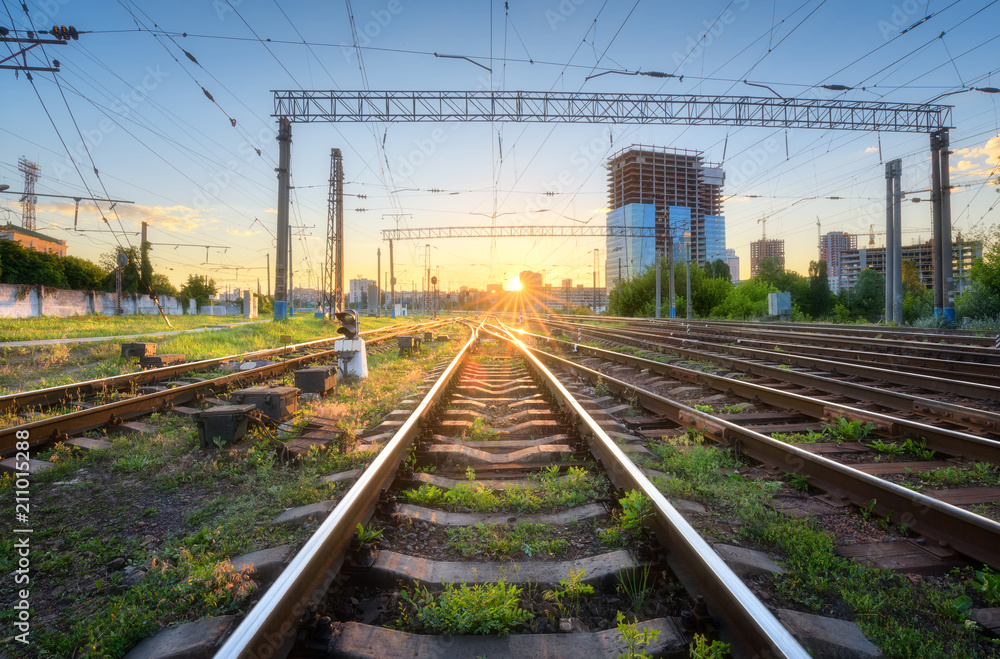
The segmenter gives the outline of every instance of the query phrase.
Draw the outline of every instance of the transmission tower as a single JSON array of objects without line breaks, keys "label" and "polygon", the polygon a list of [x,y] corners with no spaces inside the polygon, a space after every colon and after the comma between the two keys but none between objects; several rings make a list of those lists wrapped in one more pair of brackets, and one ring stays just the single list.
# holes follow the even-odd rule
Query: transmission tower
[{"label": "transmission tower", "polygon": [[340,149],[335,148],[331,150],[331,167],[329,184],[327,242],[323,277],[324,299],[324,309],[331,317],[343,308],[343,181],[342,154]]},{"label": "transmission tower", "polygon": [[37,164],[28,160],[23,156],[19,158],[19,170],[24,176],[24,194],[20,200],[23,208],[22,215],[22,226],[24,229],[34,231],[36,227],[36,207],[37,197],[35,194],[35,184],[39,177],[40,168]]}]

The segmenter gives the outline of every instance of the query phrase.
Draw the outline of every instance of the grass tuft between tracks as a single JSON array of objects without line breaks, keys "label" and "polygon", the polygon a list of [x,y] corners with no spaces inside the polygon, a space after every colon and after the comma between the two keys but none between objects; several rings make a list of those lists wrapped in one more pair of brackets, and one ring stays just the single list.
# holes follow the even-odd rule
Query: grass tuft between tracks
[{"label": "grass tuft between tracks", "polygon": [[835,555],[833,537],[812,520],[788,518],[767,505],[781,482],[748,479],[725,470],[743,465],[728,449],[696,445],[680,450],[664,442],[651,448],[656,457],[648,465],[671,475],[670,479],[658,478],[656,484],[668,497],[697,499],[705,503],[709,513],[729,528],[728,534],[736,540],[776,552],[787,573],[772,576],[778,594],[798,609],[825,615],[841,613],[846,608],[865,634],[887,657],[910,658],[1000,656],[995,642],[978,635],[976,625],[964,615],[973,600],[986,604],[970,570],[958,571],[948,578],[923,580],[915,584],[902,575],[886,570],[866,567]]},{"label": "grass tuft between tracks", "polygon": [[[246,611],[256,595],[247,574],[233,570],[230,559],[248,552],[284,545],[300,545],[316,526],[312,523],[296,529],[271,523],[286,508],[338,497],[340,491],[336,485],[322,483],[322,476],[369,464],[375,453],[314,449],[296,463],[282,463],[274,438],[256,429],[235,449],[201,451],[194,422],[170,415],[155,414],[144,420],[158,427],[150,434],[110,436],[110,449],[80,453],[63,445],[32,457],[51,460],[55,466],[31,478],[32,566],[31,597],[32,645],[9,642],[0,647],[9,659],[41,657],[121,657],[141,639],[165,627],[206,617]],[[394,351],[369,357],[370,378],[340,387],[338,392],[316,404],[347,429],[372,427],[401,399],[417,391],[427,370],[456,351],[457,343],[427,348],[417,359],[399,359]],[[0,475],[0,514],[14,517],[13,478]],[[15,571],[17,554],[10,536],[0,538],[0,573]],[[6,591],[0,596],[0,624],[7,626],[17,617]]]}]

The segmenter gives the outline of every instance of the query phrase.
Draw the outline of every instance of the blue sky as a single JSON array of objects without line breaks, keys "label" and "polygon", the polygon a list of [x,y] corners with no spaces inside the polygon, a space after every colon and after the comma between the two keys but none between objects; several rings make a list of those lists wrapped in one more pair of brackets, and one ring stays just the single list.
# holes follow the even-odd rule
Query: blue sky
[{"label": "blue sky", "polygon": [[[73,231],[74,202],[40,197],[37,230],[68,241],[70,254],[93,259],[120,244],[137,243],[140,222],[149,222],[154,267],[180,285],[190,273],[209,274],[223,287],[265,286],[266,255],[274,252],[277,148],[271,89],[534,90],[771,95],[742,81],[766,84],[783,96],[922,102],[970,87],[999,87],[1000,4],[983,0],[868,2],[821,0],[742,0],[689,3],[577,0],[441,2],[385,0],[322,3],[219,0],[158,3],[139,0],[28,0],[34,29],[71,24],[86,32],[66,46],[45,46],[44,57],[61,60],[61,73],[34,73],[34,90],[23,74],[0,70],[4,85],[0,134],[0,182],[22,190],[16,162],[23,155],[41,165],[37,192],[132,200],[100,215],[91,204],[81,204],[77,228],[111,232]],[[726,169],[727,245],[736,249],[747,277],[750,241],[757,239],[766,216],[768,237],[785,237],[789,268],[805,273],[816,254],[817,228],[863,234],[884,223],[884,160],[903,158],[905,191],[929,188],[929,141],[927,135],[718,127],[503,124],[294,124],[292,153],[293,203],[295,285],[316,284],[323,259],[331,147],[343,149],[345,177],[345,276],[376,278],[376,249],[382,248],[382,272],[388,271],[388,245],[381,241],[380,229],[400,227],[485,225],[495,213],[498,224],[602,224],[607,203],[604,163],[610,154],[632,143],[700,150]],[[544,271],[546,282],[591,283],[594,248],[604,249],[604,239],[439,240],[431,246],[431,262],[445,287],[496,283],[524,269]],[[996,191],[983,184],[1000,158],[1000,95],[969,91],[940,99],[953,106],[953,225],[965,234],[981,231],[999,219]],[[403,287],[420,286],[425,244],[396,243],[397,279]],[[930,236],[930,204],[924,201],[903,206],[904,242]],[[31,28],[19,4],[5,0],[0,25],[21,31]],[[684,80],[610,74],[585,81],[592,72],[638,70],[684,74]],[[0,222],[21,222],[17,197],[0,194]],[[351,7],[366,76],[362,77],[348,16]],[[817,87],[825,83],[856,88],[839,94]],[[434,54],[465,55],[482,65]]]}]

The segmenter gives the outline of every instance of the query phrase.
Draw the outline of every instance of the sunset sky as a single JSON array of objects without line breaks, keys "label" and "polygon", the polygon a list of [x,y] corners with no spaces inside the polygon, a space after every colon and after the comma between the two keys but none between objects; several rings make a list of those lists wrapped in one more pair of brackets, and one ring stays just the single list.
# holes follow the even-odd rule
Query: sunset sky
[{"label": "sunset sky", "polygon": [[[953,229],[972,235],[999,221],[998,194],[984,182],[1000,165],[1000,94],[966,89],[1000,87],[1000,3],[981,1],[721,0],[691,3],[653,1],[545,0],[526,2],[383,0],[322,3],[228,0],[190,2],[28,0],[28,17],[19,4],[6,0],[0,23],[15,35],[72,23],[82,33],[78,41],[30,50],[29,65],[58,58],[62,72],[26,75],[0,69],[4,89],[0,127],[0,183],[21,191],[20,155],[41,165],[37,193],[129,200],[114,207],[81,203],[75,232],[73,200],[39,197],[37,230],[68,242],[69,254],[94,259],[120,245],[137,244],[140,222],[148,221],[154,268],[179,285],[192,273],[212,276],[223,287],[265,286],[266,255],[274,266],[277,144],[272,89],[592,91],[773,96],[772,92],[785,96],[953,104]],[[803,274],[817,257],[817,229],[863,234],[884,224],[884,161],[902,157],[904,192],[929,188],[929,139],[923,134],[710,127],[517,124],[313,124],[293,125],[292,161],[295,286],[316,285],[324,255],[331,147],[342,148],[345,177],[345,278],[376,278],[376,249],[382,249],[382,272],[390,268],[381,229],[496,224],[603,225],[608,204],[604,165],[609,155],[632,143],[700,150],[726,170],[727,245],[740,255],[743,277],[749,274],[749,242],[760,237],[763,216],[769,238],[785,238],[788,267]],[[601,248],[602,284],[604,239],[439,239],[431,245],[431,264],[445,289],[505,282],[522,270],[542,271],[545,283],[592,283],[593,249]],[[395,243],[396,276],[402,288],[420,287],[426,243]],[[930,238],[930,205],[925,191],[903,206],[904,243]],[[0,193],[0,223],[21,224],[19,197]],[[670,72],[684,79],[611,74],[585,78],[609,70]],[[821,89],[824,83],[853,87],[844,93]]]}]

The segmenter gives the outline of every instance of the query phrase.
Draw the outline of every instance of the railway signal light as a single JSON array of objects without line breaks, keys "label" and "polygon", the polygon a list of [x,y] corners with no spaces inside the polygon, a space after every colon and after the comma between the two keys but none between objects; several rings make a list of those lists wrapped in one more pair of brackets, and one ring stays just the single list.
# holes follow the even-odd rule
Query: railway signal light
[{"label": "railway signal light", "polygon": [[338,321],[342,325],[337,330],[337,334],[343,334],[345,339],[350,340],[357,339],[359,334],[359,324],[357,310],[349,309],[335,314]]},{"label": "railway signal light", "polygon": [[55,38],[67,41],[71,39],[75,40],[79,40],[79,34],[76,28],[72,25],[67,28],[67,26],[62,26],[54,25],[50,33]]}]

